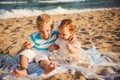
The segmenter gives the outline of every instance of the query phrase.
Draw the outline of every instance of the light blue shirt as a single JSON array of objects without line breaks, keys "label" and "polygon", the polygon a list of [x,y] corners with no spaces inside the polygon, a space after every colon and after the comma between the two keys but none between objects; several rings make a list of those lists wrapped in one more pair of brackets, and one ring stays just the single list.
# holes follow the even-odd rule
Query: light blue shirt
[{"label": "light blue shirt", "polygon": [[49,50],[48,47],[55,42],[58,37],[58,32],[59,31],[55,30],[53,31],[52,32],[52,33],[49,39],[48,40],[44,40],[40,35],[39,32],[36,32],[32,34],[28,40],[31,42],[34,49],[44,51],[48,51]]}]

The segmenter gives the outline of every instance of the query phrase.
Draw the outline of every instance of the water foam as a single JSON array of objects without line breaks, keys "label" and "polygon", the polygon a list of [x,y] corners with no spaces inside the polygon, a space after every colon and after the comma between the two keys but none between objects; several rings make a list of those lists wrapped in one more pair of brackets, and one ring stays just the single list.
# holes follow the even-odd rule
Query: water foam
[{"label": "water foam", "polygon": [[4,2],[0,2],[0,4],[20,4],[27,3],[27,1],[10,1],[6,2],[2,1]]},{"label": "water foam", "polygon": [[5,10],[0,10],[0,19],[13,18],[25,17],[32,16],[37,16],[43,13],[52,14],[50,15],[59,14],[68,14],[75,13],[86,12],[90,11],[103,10],[111,9],[113,8],[108,8],[94,9],[88,9],[90,8],[84,9],[65,9],[61,7],[56,7],[58,8],[47,10],[42,11],[44,10],[37,10],[23,9],[12,9],[11,11]]},{"label": "water foam", "polygon": [[[74,2],[83,1],[87,1],[85,0],[50,0],[46,1],[39,1],[37,2],[46,3],[62,3],[63,1],[63,3],[67,2],[71,3],[69,2]],[[38,0],[33,0],[36,1]]]},{"label": "water foam", "polygon": [[[61,3],[70,2],[68,3],[72,2],[85,1],[87,0],[43,0],[41,1],[37,0],[33,0],[29,2],[33,2],[46,3]],[[21,4],[28,3],[28,1],[1,1],[0,4]]]}]

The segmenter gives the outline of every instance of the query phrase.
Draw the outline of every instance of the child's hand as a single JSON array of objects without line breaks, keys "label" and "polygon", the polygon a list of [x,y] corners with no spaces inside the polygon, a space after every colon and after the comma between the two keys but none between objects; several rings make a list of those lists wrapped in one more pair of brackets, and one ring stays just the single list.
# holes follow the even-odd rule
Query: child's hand
[{"label": "child's hand", "polygon": [[70,39],[68,39],[70,44],[75,44],[77,42],[77,38],[75,34],[72,36],[68,38]]},{"label": "child's hand", "polygon": [[25,50],[26,49],[30,49],[32,47],[30,42],[25,42],[24,45]]},{"label": "child's hand", "polygon": [[79,52],[79,47],[75,47],[74,44],[67,44],[66,46],[69,52],[71,53],[75,53],[75,54]]},{"label": "child's hand", "polygon": [[56,50],[60,47],[58,45],[54,44],[51,45],[47,48],[51,51]]},{"label": "child's hand", "polygon": [[67,44],[66,46],[67,48],[70,52],[71,54],[73,52],[73,48],[74,48],[72,44]]}]

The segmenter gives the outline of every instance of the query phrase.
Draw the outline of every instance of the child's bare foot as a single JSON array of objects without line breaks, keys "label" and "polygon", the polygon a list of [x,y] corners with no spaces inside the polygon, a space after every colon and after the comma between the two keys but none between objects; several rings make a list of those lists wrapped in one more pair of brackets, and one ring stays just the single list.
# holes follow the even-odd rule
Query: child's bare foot
[{"label": "child's bare foot", "polygon": [[49,73],[55,69],[55,63],[51,62],[50,63],[45,69],[44,74],[48,74]]},{"label": "child's bare foot", "polygon": [[28,74],[27,75],[27,70],[19,70],[15,69],[14,72],[14,76],[18,77],[27,76]]}]

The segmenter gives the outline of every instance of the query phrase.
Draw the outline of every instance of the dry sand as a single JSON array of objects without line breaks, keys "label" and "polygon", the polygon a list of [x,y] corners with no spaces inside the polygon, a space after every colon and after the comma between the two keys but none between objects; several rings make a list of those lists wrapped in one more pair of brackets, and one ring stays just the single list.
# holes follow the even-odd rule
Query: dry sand
[{"label": "dry sand", "polygon": [[[76,24],[77,28],[76,35],[77,33],[78,39],[81,43],[83,48],[86,49],[93,45],[94,45],[98,48],[97,49],[101,51],[120,52],[120,9],[113,9],[111,10],[94,11],[90,12],[84,12],[73,14],[54,15],[52,15],[52,17],[55,22],[55,23],[65,18],[69,18],[73,19]],[[6,19],[0,19],[0,53],[2,53],[17,54],[22,48],[22,46],[24,42],[28,37],[31,34],[35,31],[36,31],[36,26],[35,22],[36,16],[34,17],[30,17]]]},{"label": "dry sand", "polygon": [[[71,18],[75,23],[77,27],[77,31],[76,32],[78,39],[82,45],[82,48],[87,49],[94,45],[96,46],[99,51],[108,53],[107,56],[111,57],[113,60],[119,62],[120,58],[120,8],[116,9],[104,10],[98,11],[84,12],[72,14],[53,15],[51,15],[55,23],[65,18]],[[38,29],[36,29],[35,19],[36,21],[36,16],[32,17],[16,18],[4,19],[0,19],[0,53],[16,54],[22,50],[23,48],[22,46],[25,41],[29,36],[31,34]],[[59,74],[56,76],[56,75],[49,79],[49,80],[73,80],[78,76],[67,74]],[[113,52],[115,54],[109,54],[109,52]],[[59,76],[59,78],[55,78],[53,77],[57,77]],[[60,77],[60,76],[64,76],[64,78]],[[66,78],[70,78],[71,79],[66,79]],[[82,80],[84,80],[85,79],[80,79]],[[81,78],[77,78],[79,79]]]}]

